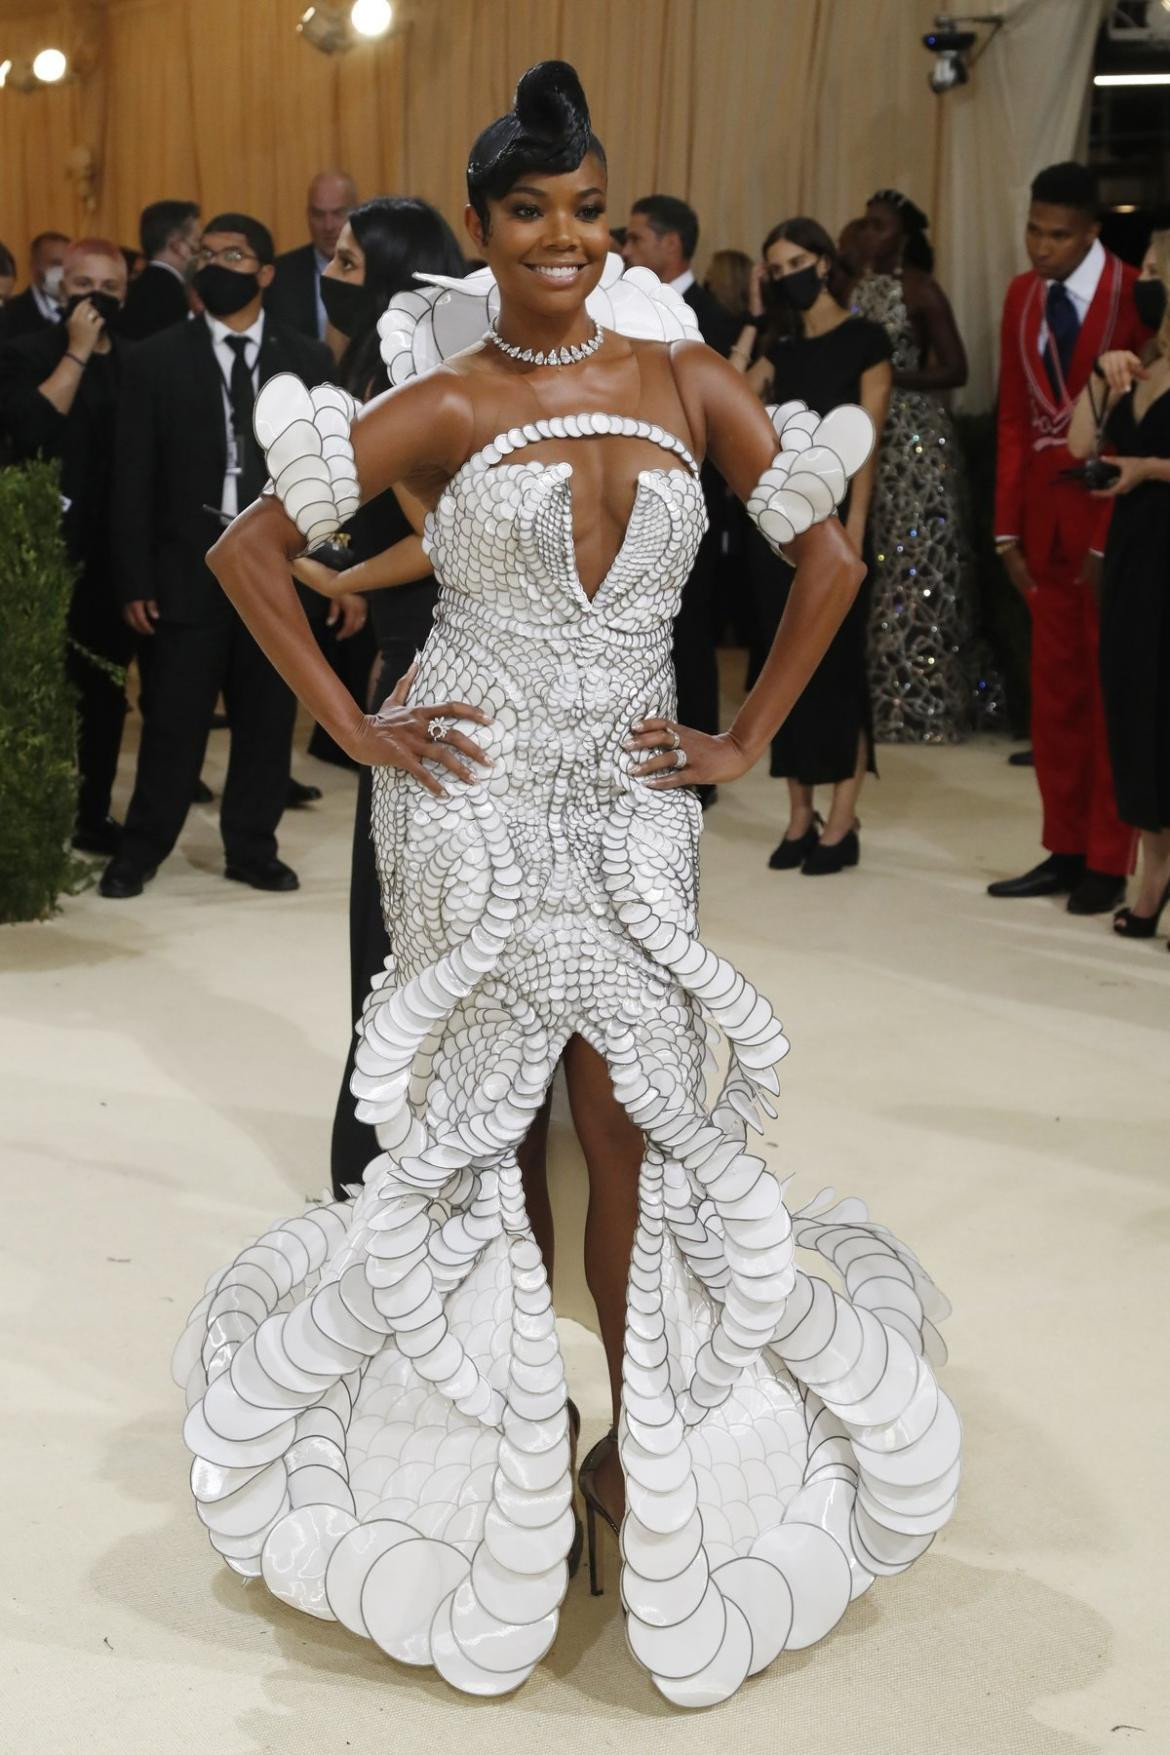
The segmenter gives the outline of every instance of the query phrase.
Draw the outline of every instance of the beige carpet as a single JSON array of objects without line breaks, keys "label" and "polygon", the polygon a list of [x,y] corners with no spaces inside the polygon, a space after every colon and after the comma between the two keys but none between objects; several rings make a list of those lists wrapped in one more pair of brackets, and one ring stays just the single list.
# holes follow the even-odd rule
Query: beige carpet
[{"label": "beige carpet", "polygon": [[[741,1755],[1073,1755],[1082,1751],[1170,1752],[1165,1533],[1169,959],[1164,946],[1115,942],[1105,922],[1072,920],[1056,903],[994,904],[982,894],[986,878],[1019,868],[1035,850],[1034,779],[1006,766],[1000,743],[949,750],[884,749],[882,782],[867,793],[861,870],[821,883],[763,869],[780,820],[780,791],[760,772],[723,796],[704,835],[704,934],[770,993],[792,1039],[771,1160],[808,1194],[827,1181],[858,1194],[914,1245],[955,1303],[948,1382],[966,1418],[968,1473],[956,1520],[912,1573],[876,1585],[820,1647],[782,1660],[724,1707],[691,1717],[665,1705],[625,1651],[616,1588],[591,1601],[583,1576],[572,1587],[554,1652],[514,1700],[474,1704],[330,1626],[292,1614],[218,1565],[189,1506],[168,1355],[189,1304],[245,1239],[322,1187],[336,1082],[346,1041],[346,889],[353,782],[300,757],[297,771],[327,788],[323,805],[287,819],[281,847],[303,877],[297,896],[265,898],[221,881],[214,811],[193,811],[180,850],[140,902],[69,899],[52,923],[0,931],[0,1056],[5,1142],[3,1480],[10,1521],[3,1548],[1,1746],[14,1755],[341,1755],[345,1751],[708,1751],[713,1743]],[[603,1377],[572,1243],[583,1177],[562,1125],[557,1135],[562,1324],[589,1437],[605,1418]],[[218,734],[206,771],[219,783],[225,738]]]}]

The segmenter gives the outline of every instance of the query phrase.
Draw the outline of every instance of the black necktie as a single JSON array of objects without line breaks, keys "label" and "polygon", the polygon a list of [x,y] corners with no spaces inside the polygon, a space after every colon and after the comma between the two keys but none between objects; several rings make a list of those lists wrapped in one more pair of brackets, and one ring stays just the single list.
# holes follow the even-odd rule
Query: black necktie
[{"label": "black necktie", "polygon": [[1055,400],[1063,403],[1067,394],[1067,384],[1072,360],[1080,328],[1080,320],[1071,296],[1062,282],[1056,281],[1049,286],[1046,299],[1046,318],[1049,331],[1049,343],[1044,356],[1045,365]]},{"label": "black necktie", "polygon": [[258,496],[264,484],[264,470],[253,434],[253,410],[255,397],[252,374],[247,362],[249,338],[242,335],[228,335],[224,339],[233,356],[229,390],[238,464],[242,472],[237,478],[238,509],[242,510]]}]

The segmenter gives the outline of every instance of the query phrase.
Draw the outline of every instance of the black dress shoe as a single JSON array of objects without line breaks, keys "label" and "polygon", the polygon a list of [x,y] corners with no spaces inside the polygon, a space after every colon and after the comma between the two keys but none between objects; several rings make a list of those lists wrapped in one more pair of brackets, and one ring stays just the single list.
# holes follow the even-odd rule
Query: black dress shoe
[{"label": "black dress shoe", "polygon": [[157,867],[141,868],[133,865],[130,861],[115,857],[106,869],[99,883],[99,893],[107,899],[128,899],[141,895],[145,884],[155,876]]},{"label": "black dress shoe", "polygon": [[213,802],[215,796],[211,788],[200,778],[196,783],[192,795],[192,803],[203,805]]},{"label": "black dress shoe", "polygon": [[1094,915],[1114,911],[1125,901],[1126,877],[1086,869],[1072,890],[1066,905],[1067,911],[1076,915]]},{"label": "black dress shoe", "polygon": [[71,838],[71,845],[77,851],[111,857],[117,855],[121,836],[121,825],[108,815],[103,821],[95,824],[79,823]]},{"label": "black dress shoe", "polygon": [[323,795],[321,789],[314,785],[302,783],[290,777],[286,797],[286,808],[294,809],[301,808],[321,800]]},{"label": "black dress shoe", "polygon": [[801,867],[801,875],[831,875],[859,864],[860,854],[859,835],[855,829],[850,831],[838,842],[827,845],[820,839],[807,856]]},{"label": "black dress shoe", "polygon": [[246,863],[228,863],[225,868],[225,878],[243,883],[259,890],[275,892],[287,892],[299,889],[299,879],[293,869],[276,857],[269,859]]},{"label": "black dress shoe", "polygon": [[1083,855],[1053,854],[1020,877],[996,881],[987,886],[989,896],[1000,898],[1030,898],[1069,893],[1076,887],[1084,871]]},{"label": "black dress shoe", "polygon": [[773,851],[768,861],[769,870],[789,870],[801,867],[817,844],[822,821],[819,815],[815,815],[808,829],[799,837],[784,837]]},{"label": "black dress shoe", "polygon": [[1035,767],[1034,751],[1030,748],[1014,751],[1007,759],[1008,765],[1015,767]]}]

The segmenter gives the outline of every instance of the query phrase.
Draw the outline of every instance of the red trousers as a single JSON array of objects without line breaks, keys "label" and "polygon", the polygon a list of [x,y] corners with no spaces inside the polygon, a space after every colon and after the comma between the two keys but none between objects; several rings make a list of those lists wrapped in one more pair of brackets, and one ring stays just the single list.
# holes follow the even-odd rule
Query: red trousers
[{"label": "red trousers", "polygon": [[1098,668],[1098,614],[1090,587],[1081,580],[1081,563],[1059,559],[1034,574],[1037,586],[1030,599],[1032,622],[1032,734],[1036,774],[1043,806],[1043,845],[1050,853],[1083,854],[1089,869],[1123,876],[1133,869],[1135,833],[1118,817],[1107,745]]}]

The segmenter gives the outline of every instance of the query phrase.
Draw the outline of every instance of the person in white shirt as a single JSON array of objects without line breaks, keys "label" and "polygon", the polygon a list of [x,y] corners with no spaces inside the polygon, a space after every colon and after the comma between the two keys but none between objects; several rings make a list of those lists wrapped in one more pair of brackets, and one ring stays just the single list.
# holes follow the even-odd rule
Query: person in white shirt
[{"label": "person in white shirt", "polygon": [[272,281],[274,249],[269,229],[246,214],[224,213],[211,220],[203,233],[193,285],[204,311],[192,321],[173,325],[129,351],[123,374],[115,451],[113,532],[115,569],[128,623],[150,646],[150,702],[143,723],[136,779],[118,854],[102,876],[100,894],[114,900],[137,896],[178,841],[194,791],[217,698],[222,692],[229,723],[230,753],[220,815],[227,877],[262,891],[296,890],[297,876],[277,855],[276,829],[287,799],[295,699],[246,629],[206,565],[205,556],[229,518],[259,496],[267,474],[251,425],[258,387],[278,373],[291,372],[312,386],[331,376],[329,349],[273,322],[263,311],[263,292]]}]

